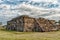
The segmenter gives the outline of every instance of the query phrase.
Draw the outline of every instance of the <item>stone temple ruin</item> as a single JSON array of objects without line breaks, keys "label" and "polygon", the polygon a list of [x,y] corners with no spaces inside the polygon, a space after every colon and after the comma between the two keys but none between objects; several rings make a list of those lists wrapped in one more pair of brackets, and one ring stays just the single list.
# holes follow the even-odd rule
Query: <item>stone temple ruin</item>
[{"label": "stone temple ruin", "polygon": [[7,26],[6,29],[9,30],[13,30],[23,32],[43,32],[54,31],[58,30],[58,29],[55,24],[55,20],[50,20],[43,18],[38,18],[38,19],[24,15],[14,18],[11,20],[7,22]]}]

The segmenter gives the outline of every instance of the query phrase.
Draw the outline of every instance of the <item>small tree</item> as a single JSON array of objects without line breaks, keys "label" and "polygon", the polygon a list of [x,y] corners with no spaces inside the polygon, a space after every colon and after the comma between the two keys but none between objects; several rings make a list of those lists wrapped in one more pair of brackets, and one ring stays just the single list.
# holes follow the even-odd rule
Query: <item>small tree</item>
[{"label": "small tree", "polygon": [[58,23],[60,24],[60,19]]},{"label": "small tree", "polygon": [[2,22],[0,22],[0,25],[2,25]]}]

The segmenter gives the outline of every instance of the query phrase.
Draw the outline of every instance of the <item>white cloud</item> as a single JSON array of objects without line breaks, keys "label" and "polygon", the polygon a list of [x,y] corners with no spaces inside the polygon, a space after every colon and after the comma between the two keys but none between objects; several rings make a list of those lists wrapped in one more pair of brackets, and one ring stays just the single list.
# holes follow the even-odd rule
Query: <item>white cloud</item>
[{"label": "white cloud", "polygon": [[4,1],[0,0],[0,3]]},{"label": "white cloud", "polygon": [[[41,17],[40,15],[44,15],[44,14],[47,14],[50,13],[50,10],[52,12],[51,10],[55,10],[56,12],[55,13],[57,14],[55,16],[57,15],[58,16],[60,17],[60,14],[58,14],[58,13],[60,10],[59,11],[56,11],[55,9],[45,9],[41,7],[39,8],[34,6],[31,6],[31,5],[26,5],[26,4],[23,4],[21,5],[21,4],[15,6],[11,6],[11,8],[13,8],[14,9],[15,8],[15,9],[19,9],[19,10],[10,10],[10,5],[2,4],[2,5],[0,5],[0,8],[3,8],[3,10],[0,11],[0,16],[3,22],[3,19],[7,21],[7,20],[10,20],[12,18],[20,15],[28,15],[32,17]],[[50,16],[51,19],[51,16],[53,17],[54,14],[47,16],[45,18]],[[35,2],[36,0],[34,0]],[[6,11],[5,9],[7,9]],[[49,0],[52,1],[52,0]],[[43,1],[43,0],[42,1]],[[58,10],[58,9],[57,9]],[[57,12],[57,13],[56,12]]]},{"label": "white cloud", "polygon": [[10,5],[2,4],[1,3],[0,8],[5,9],[10,9]]},{"label": "white cloud", "polygon": [[31,1],[40,2],[47,2],[58,3],[58,1],[56,0],[33,0]]},{"label": "white cloud", "polygon": [[33,0],[31,1],[41,2],[39,1],[48,2],[53,2],[58,0]]}]

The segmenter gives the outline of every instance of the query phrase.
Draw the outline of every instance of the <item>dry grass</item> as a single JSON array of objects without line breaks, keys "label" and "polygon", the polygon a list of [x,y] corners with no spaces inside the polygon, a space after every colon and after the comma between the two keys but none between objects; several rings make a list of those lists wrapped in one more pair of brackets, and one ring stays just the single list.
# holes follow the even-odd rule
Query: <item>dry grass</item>
[{"label": "dry grass", "polygon": [[12,31],[0,30],[0,40],[60,40],[60,31],[52,32],[20,32]]}]

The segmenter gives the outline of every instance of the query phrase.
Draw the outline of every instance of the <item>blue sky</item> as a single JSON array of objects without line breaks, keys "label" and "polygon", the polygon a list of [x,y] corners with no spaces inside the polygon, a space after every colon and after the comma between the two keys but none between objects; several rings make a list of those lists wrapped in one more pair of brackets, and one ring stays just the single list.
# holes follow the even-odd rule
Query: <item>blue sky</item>
[{"label": "blue sky", "polygon": [[[39,7],[41,7],[45,8],[43,7],[48,8],[53,8],[51,7],[55,8],[60,7],[60,1],[58,0],[0,0],[0,5],[3,4],[12,5],[16,5],[20,4],[25,1],[31,1],[38,2],[42,5]],[[44,2],[44,4],[42,3],[39,2]],[[48,3],[48,4],[47,5],[47,3]],[[45,5],[46,5],[46,6],[45,7]]]},{"label": "blue sky", "polygon": [[[40,3],[40,7],[47,8],[56,8],[60,7],[60,1],[58,0],[4,0],[0,0],[0,5],[6,5],[4,4],[8,5],[13,6],[18,5],[22,3],[22,1],[24,2],[25,1],[34,1],[33,4],[35,2]],[[39,6],[38,4],[37,6]],[[35,3],[35,5],[36,5],[36,4]],[[8,6],[8,7],[9,7],[10,6]],[[0,7],[0,9],[1,9],[1,8]]]},{"label": "blue sky", "polygon": [[[53,9],[55,10],[57,9],[60,10],[60,0],[0,0],[0,22],[6,23],[9,20],[15,17],[21,15],[21,14],[27,14],[31,12],[24,11],[25,10],[24,8],[28,7],[28,10],[32,10],[32,13],[37,13],[37,11],[34,10],[37,10],[38,7],[38,13],[41,13],[39,12],[40,9],[49,9],[50,10],[50,9]],[[60,16],[60,14],[58,13],[54,15],[53,11],[52,14],[50,14],[50,16],[48,16],[48,17],[52,17],[51,19],[52,19],[56,17],[57,18],[58,16]],[[25,4],[30,4],[29,6],[26,6],[26,5],[22,5],[23,7],[20,7],[22,3],[25,3]],[[47,17],[46,15],[47,15],[47,14],[43,13],[43,15],[45,15]],[[19,9],[19,10],[15,10],[15,9]],[[14,9],[14,10],[11,10],[11,9]],[[33,8],[32,6],[34,6]],[[22,9],[21,11],[20,9]],[[53,18],[52,16],[54,16]],[[31,7],[31,9],[30,8]],[[19,9],[20,8],[20,9]],[[24,9],[24,10],[23,9]],[[48,12],[49,13],[49,12]],[[35,15],[35,14],[34,14]],[[36,14],[37,15],[37,14]],[[49,14],[48,14],[49,15]],[[52,15],[53,14],[53,15]],[[41,16],[41,15],[40,15]],[[52,16],[51,16],[52,15]],[[57,16],[57,17],[56,16]]]}]

